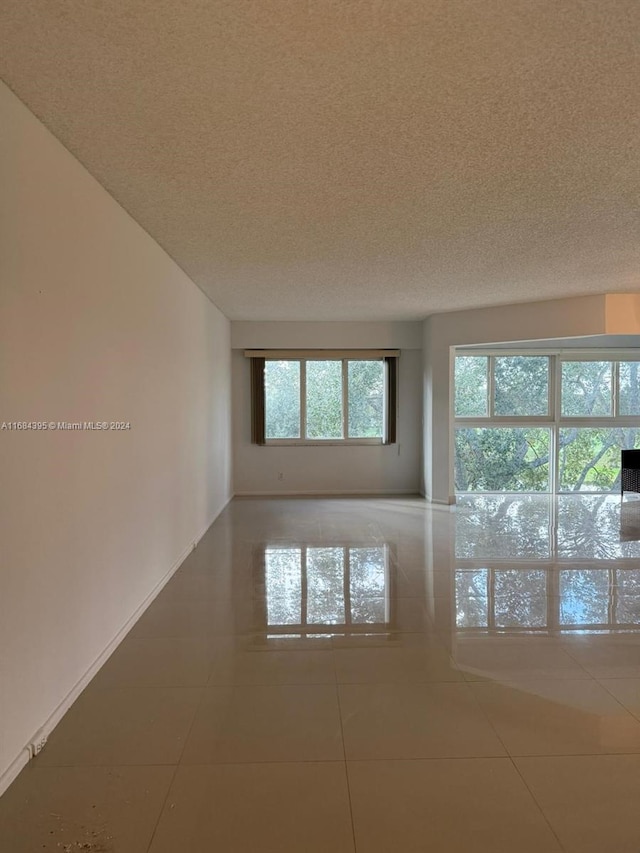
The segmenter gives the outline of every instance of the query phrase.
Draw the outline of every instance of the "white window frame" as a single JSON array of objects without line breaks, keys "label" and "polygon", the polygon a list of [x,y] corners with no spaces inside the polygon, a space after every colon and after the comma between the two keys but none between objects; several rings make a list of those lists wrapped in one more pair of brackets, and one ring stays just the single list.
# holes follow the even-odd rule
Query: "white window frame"
[{"label": "white window frame", "polygon": [[[451,466],[455,466],[455,431],[459,428],[509,428],[546,427],[550,428],[549,465],[549,490],[541,492],[522,492],[518,494],[584,494],[597,495],[611,494],[610,491],[575,492],[561,489],[559,481],[560,428],[640,428],[640,415],[619,415],[619,362],[640,361],[640,351],[636,349],[584,349],[478,349],[461,347],[453,349],[452,390],[450,397],[450,421],[452,425],[451,448]],[[549,382],[548,387],[549,407],[547,416],[499,416],[494,414],[494,372],[495,357],[533,356],[549,358]],[[612,416],[566,416],[561,414],[562,364],[569,361],[597,361],[612,362],[614,366],[612,373]],[[459,416],[455,415],[455,360],[457,356],[487,357],[487,415]],[[504,494],[505,492],[472,492],[456,491],[457,494]]]},{"label": "white window frame", "polygon": [[[264,362],[275,361],[286,361],[299,362],[300,368],[300,438],[269,438],[265,436],[265,446],[325,446],[348,445],[380,445],[385,444],[385,426],[387,422],[386,409],[388,402],[387,378],[384,372],[384,357],[376,356],[344,356],[337,357],[329,353],[307,356],[288,356],[266,357]],[[342,425],[343,437],[323,439],[313,438],[306,438],[306,365],[308,361],[325,361],[342,362]],[[373,361],[382,363],[384,384],[383,393],[383,430],[381,437],[347,437],[349,412],[348,399],[348,361]],[[265,421],[266,419],[266,386],[265,388]]]}]

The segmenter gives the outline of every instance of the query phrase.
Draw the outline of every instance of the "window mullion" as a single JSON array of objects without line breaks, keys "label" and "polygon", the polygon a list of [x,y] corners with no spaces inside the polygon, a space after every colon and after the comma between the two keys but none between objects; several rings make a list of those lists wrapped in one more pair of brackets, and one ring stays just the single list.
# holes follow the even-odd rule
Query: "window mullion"
[{"label": "window mullion", "polygon": [[306,627],[308,623],[307,605],[308,595],[307,568],[307,546],[302,546],[300,550],[301,552],[301,624]]},{"label": "window mullion", "polygon": [[346,545],[343,550],[343,586],[344,608],[344,619],[345,625],[350,627],[352,622],[351,613],[350,579],[350,572],[351,568],[350,563],[350,548]]},{"label": "window mullion", "polygon": [[306,428],[306,359],[301,359],[300,362],[300,439],[307,439]]},{"label": "window mullion", "polygon": [[560,356],[556,355],[552,357],[553,365],[553,416],[554,420],[553,431],[553,469],[550,473],[550,489],[552,494],[555,495],[559,492],[559,472],[560,450],[559,432],[560,426],[562,394],[562,375],[561,377],[562,364]]},{"label": "window mullion", "polygon": [[489,568],[487,581],[488,585],[487,618],[487,627],[490,632],[494,632],[496,627],[495,622],[495,568]]},{"label": "window mullion", "polygon": [[343,412],[342,427],[342,438],[349,438],[348,429],[348,364],[347,359],[342,359],[342,408]]},{"label": "window mullion", "polygon": [[495,356],[488,356],[488,380],[487,384],[488,402],[488,408],[489,418],[493,418],[495,415]]}]

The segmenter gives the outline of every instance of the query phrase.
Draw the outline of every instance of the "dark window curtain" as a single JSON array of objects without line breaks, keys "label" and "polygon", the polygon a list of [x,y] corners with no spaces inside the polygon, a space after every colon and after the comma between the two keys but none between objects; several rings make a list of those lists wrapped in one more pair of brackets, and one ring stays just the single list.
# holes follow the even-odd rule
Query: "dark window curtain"
[{"label": "dark window curtain", "polygon": [[397,402],[398,398],[397,394],[398,380],[398,361],[397,357],[384,357],[387,383],[387,402],[385,432],[384,444],[395,444],[397,440]]},{"label": "dark window curtain", "polygon": [[254,444],[265,445],[265,391],[264,384],[265,358],[259,357],[254,357],[250,359],[251,367],[251,394],[252,428],[251,439]]}]

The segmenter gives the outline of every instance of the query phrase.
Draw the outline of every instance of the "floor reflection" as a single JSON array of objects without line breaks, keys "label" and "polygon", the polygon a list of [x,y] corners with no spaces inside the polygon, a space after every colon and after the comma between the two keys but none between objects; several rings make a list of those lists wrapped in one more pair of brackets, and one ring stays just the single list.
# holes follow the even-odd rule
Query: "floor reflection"
[{"label": "floor reflection", "polygon": [[537,559],[566,558],[595,559],[640,558],[640,501],[622,501],[618,495],[580,495],[561,495],[555,499],[547,495],[462,495],[457,498],[455,548],[456,556],[463,559],[486,559],[508,557],[515,559]]},{"label": "floor reflection", "polygon": [[381,633],[392,628],[392,604],[389,550],[389,545],[291,545],[269,544],[256,550],[255,566],[264,576],[264,631],[271,637],[313,638],[354,633]]},{"label": "floor reflection", "polygon": [[603,568],[503,568],[495,566],[480,568],[458,568],[455,572],[455,607],[457,628],[578,630],[630,629],[640,624],[640,569],[611,567]]},{"label": "floor reflection", "polygon": [[633,500],[626,500],[621,503],[620,512],[620,538],[621,542],[636,542],[640,541],[640,494]]},{"label": "floor reflection", "polygon": [[548,496],[520,496],[508,495],[466,496],[460,498],[457,506],[454,549],[455,563],[452,605],[455,617],[452,621],[457,631],[553,633],[596,631],[637,631],[640,624],[640,501],[620,501],[620,496],[561,496],[554,500]]}]

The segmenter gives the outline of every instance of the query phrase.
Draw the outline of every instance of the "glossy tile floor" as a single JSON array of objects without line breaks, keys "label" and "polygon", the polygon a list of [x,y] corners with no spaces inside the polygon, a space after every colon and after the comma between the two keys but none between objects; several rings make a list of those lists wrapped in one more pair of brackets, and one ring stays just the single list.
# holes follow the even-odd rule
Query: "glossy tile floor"
[{"label": "glossy tile floor", "polygon": [[420,499],[234,500],[57,727],[46,747],[0,800],[0,850],[15,853],[95,851],[121,853],[356,853],[616,851],[640,851],[640,502],[592,496],[544,497],[461,497],[455,510],[430,506]]}]

